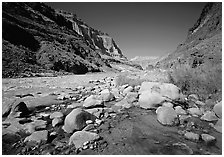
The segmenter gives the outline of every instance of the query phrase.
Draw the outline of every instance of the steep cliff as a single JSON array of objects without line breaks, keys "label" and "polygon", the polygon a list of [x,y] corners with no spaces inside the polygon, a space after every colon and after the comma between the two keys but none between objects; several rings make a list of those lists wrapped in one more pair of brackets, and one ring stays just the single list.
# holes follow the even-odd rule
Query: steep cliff
[{"label": "steep cliff", "polygon": [[208,67],[214,67],[221,68],[222,58],[222,21],[222,3],[207,3],[203,9],[201,14],[199,18],[193,27],[189,29],[186,41],[178,46],[175,52],[172,53],[162,60],[157,63],[157,67],[164,68],[174,68],[180,65],[185,64],[190,66],[193,68],[204,65]]},{"label": "steep cliff", "polygon": [[98,30],[92,28],[86,24],[74,14],[63,11],[53,9],[43,3],[16,3],[2,3],[2,25],[3,39],[2,43],[3,49],[2,48],[3,77],[13,77],[20,76],[25,73],[50,72],[58,71],[63,72],[69,72],[77,74],[82,74],[88,72],[104,71],[107,69],[111,69],[110,63],[106,60],[104,56],[119,60],[126,60],[126,58],[114,41],[109,35]]}]

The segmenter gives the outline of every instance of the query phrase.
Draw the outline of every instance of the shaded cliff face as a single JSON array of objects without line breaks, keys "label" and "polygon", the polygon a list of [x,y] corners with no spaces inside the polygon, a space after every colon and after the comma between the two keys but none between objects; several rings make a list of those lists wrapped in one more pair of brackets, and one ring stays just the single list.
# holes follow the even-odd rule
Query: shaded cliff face
[{"label": "shaded cliff face", "polygon": [[111,68],[110,64],[102,56],[107,56],[118,59],[126,60],[121,51],[114,41],[109,35],[98,30],[93,29],[86,24],[74,14],[52,9],[43,3],[2,3],[2,23],[3,41],[2,45],[3,47],[2,51],[3,55],[3,77],[13,77],[18,76],[22,73],[31,72],[42,72],[63,71],[78,74],[82,74],[88,72],[104,71],[106,69]]},{"label": "shaded cliff face", "polygon": [[221,34],[222,28],[222,3],[207,3],[204,8],[199,18],[193,27],[189,29],[187,38],[185,42],[177,47],[176,51],[172,53],[162,60],[157,63],[157,67],[164,68],[174,68],[179,65],[186,64],[194,68],[204,65],[208,67],[212,67],[217,66],[217,68],[221,68],[222,50],[222,32]]}]

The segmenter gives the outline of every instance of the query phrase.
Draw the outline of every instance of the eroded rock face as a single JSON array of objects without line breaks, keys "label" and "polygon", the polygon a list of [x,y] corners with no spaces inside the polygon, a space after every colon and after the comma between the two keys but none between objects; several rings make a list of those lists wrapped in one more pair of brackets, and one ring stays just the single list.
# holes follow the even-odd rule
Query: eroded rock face
[{"label": "eroded rock face", "polygon": [[157,119],[161,124],[166,125],[173,125],[175,124],[177,119],[177,115],[174,109],[170,107],[162,107],[164,106],[160,107],[156,110],[157,115]]},{"label": "eroded rock face", "polygon": [[69,145],[70,145],[74,144],[76,148],[78,148],[82,147],[85,142],[89,141],[93,141],[99,139],[100,136],[98,134],[86,131],[79,131],[75,132],[70,138],[69,141]]},{"label": "eroded rock face", "polygon": [[[107,34],[88,26],[88,25],[81,20],[74,14],[62,11],[55,10],[43,3],[23,3],[4,3],[3,8],[4,12],[3,17],[3,50],[3,54],[5,61],[3,64],[3,77],[24,76],[28,76],[37,71],[41,73],[41,69],[46,71],[50,69],[55,72],[61,70],[74,73],[82,74],[88,72],[97,72],[105,70],[101,67],[111,68],[108,61],[102,59],[101,55],[109,57],[112,59],[126,59],[112,37]],[[20,65],[19,69],[14,69]],[[44,27],[48,24],[48,28]],[[20,39],[22,35],[23,40]],[[17,8],[15,12],[14,8]],[[11,15],[14,20],[12,20]]]},{"label": "eroded rock face", "polygon": [[65,119],[63,128],[65,132],[70,133],[71,133],[76,130],[78,130],[78,131],[83,129],[87,124],[86,123],[87,120],[93,120],[93,121],[97,118],[91,114],[90,113],[83,110],[79,108],[77,109],[73,109],[73,111],[67,115]]}]

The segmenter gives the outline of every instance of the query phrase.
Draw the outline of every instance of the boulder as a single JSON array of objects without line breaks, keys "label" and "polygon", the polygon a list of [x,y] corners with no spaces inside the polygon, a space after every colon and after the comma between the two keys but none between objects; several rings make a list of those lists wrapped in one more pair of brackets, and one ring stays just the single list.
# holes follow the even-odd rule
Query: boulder
[{"label": "boulder", "polygon": [[218,118],[214,112],[212,111],[206,111],[200,119],[202,120],[209,121],[209,122],[218,120]]},{"label": "boulder", "polygon": [[111,93],[109,89],[105,89],[101,91],[100,94],[100,98],[104,101],[106,102],[111,101],[115,99],[115,96]]},{"label": "boulder", "polygon": [[222,133],[222,119],[219,119],[214,126],[214,129],[218,132]]},{"label": "boulder", "polygon": [[88,112],[85,111],[79,108],[76,109],[72,109],[74,110],[68,114],[65,119],[64,123],[63,130],[68,133],[72,133],[74,131],[78,130],[78,131],[83,129],[86,125],[86,121],[89,120],[95,121],[96,117]]},{"label": "boulder", "polygon": [[83,105],[84,107],[88,108],[89,107],[93,107],[101,105],[103,105],[103,101],[98,98],[98,97],[94,95],[90,95],[92,96],[87,97],[84,102]]},{"label": "boulder", "polygon": [[60,112],[55,112],[50,115],[50,119],[58,118],[62,118],[63,116],[64,115]]},{"label": "boulder", "polygon": [[188,110],[189,114],[193,115],[194,116],[199,116],[203,114],[203,112],[198,108],[194,108],[196,107],[192,108],[189,108]]},{"label": "boulder", "polygon": [[129,86],[123,90],[123,94],[125,94],[125,95],[130,92],[133,91],[133,87],[131,86]]},{"label": "boulder", "polygon": [[73,134],[70,138],[69,141],[69,145],[70,145],[74,144],[76,148],[81,148],[85,142],[98,140],[101,137],[98,134],[86,131],[78,131],[74,133]]},{"label": "boulder", "polygon": [[216,140],[216,138],[208,134],[201,134],[201,137],[203,141],[207,144],[213,144]]},{"label": "boulder", "polygon": [[222,118],[222,101],[218,103],[213,107],[213,110],[218,117],[221,118]]},{"label": "boulder", "polygon": [[184,135],[186,139],[194,141],[197,141],[195,142],[199,141],[199,135],[195,133],[191,132],[186,132]]},{"label": "boulder", "polygon": [[24,142],[34,141],[35,142],[40,143],[42,141],[47,141],[48,137],[48,131],[46,130],[42,130],[44,131],[38,131],[34,132],[29,136],[25,138]]},{"label": "boulder", "polygon": [[157,115],[157,119],[161,124],[166,125],[174,125],[177,119],[177,115],[174,109],[169,107],[159,107],[156,111]]},{"label": "boulder", "polygon": [[141,92],[140,96],[139,97],[138,105],[142,108],[147,109],[156,108],[161,105],[161,103],[165,100],[167,99],[161,95],[161,94],[149,91],[146,90],[146,91]]},{"label": "boulder", "polygon": [[168,97],[166,98],[174,100],[176,99],[179,99],[180,97],[180,90],[176,85],[168,83],[151,82],[143,82],[139,91],[140,94],[144,92],[145,91],[157,92],[159,94],[164,97]]}]

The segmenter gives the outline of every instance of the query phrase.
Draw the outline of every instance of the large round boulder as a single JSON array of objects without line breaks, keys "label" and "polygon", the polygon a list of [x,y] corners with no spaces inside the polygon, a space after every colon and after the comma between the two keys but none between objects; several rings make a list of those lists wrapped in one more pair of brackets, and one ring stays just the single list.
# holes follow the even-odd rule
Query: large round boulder
[{"label": "large round boulder", "polygon": [[151,82],[143,82],[139,91],[140,94],[145,91],[147,91],[156,92],[160,94],[161,96],[166,97],[173,100],[175,99],[179,99],[180,97],[180,90],[176,85],[168,83]]},{"label": "large round boulder", "polygon": [[88,112],[85,111],[79,108],[78,108],[76,109],[75,109],[66,116],[64,123],[63,130],[68,133],[72,133],[73,131],[77,131],[81,130],[87,125],[86,122],[88,120],[90,120],[95,121],[96,117]]},{"label": "large round boulder", "polygon": [[167,99],[160,94],[155,92],[147,91],[148,90],[144,91],[143,91],[139,97],[138,105],[142,108],[147,109],[156,108],[165,100]]}]

